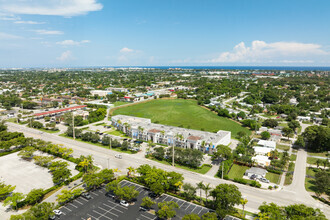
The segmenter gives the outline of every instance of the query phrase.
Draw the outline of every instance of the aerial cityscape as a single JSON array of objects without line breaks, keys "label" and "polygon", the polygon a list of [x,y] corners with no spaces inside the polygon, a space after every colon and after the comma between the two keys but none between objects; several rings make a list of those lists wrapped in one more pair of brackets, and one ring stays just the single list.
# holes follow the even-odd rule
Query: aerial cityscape
[{"label": "aerial cityscape", "polygon": [[330,2],[323,0],[315,2],[304,0],[297,1],[225,0],[140,1],[88,0],[0,0],[0,220],[99,220],[154,220],[158,219],[209,220],[269,219],[273,220],[330,220],[330,30]]}]

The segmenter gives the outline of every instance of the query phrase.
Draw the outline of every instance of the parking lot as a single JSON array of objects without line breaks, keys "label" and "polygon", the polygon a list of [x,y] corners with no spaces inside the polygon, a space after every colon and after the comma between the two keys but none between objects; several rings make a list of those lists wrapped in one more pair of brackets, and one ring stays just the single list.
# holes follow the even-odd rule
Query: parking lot
[{"label": "parking lot", "polygon": [[[120,183],[122,187],[123,186],[134,186],[137,191],[139,191],[139,195],[137,199],[134,204],[132,204],[127,207],[120,205],[120,203],[114,199],[106,196],[106,190],[103,188],[90,192],[92,198],[88,200],[82,197],[80,197],[73,201],[60,208],[63,213],[60,217],[60,219],[75,220],[73,219],[85,220],[89,219],[94,220],[98,219],[103,220],[114,220],[118,219],[127,220],[133,219],[138,220],[153,220],[158,218],[155,215],[149,212],[140,210],[140,205],[143,197],[147,197],[150,191],[144,187],[140,185],[124,180]],[[177,211],[177,215],[174,219],[180,219],[186,214],[195,213],[200,216],[209,211],[207,208],[200,206],[194,204],[165,194],[155,199],[156,202],[171,201],[177,202],[180,208]],[[153,207],[157,212],[157,204]]]}]

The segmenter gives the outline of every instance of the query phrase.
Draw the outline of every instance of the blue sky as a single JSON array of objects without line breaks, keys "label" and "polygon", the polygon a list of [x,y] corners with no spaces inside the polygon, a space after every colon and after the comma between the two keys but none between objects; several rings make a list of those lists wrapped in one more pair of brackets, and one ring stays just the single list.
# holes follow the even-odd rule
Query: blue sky
[{"label": "blue sky", "polygon": [[326,0],[311,1],[307,0],[198,0],[91,0],[0,0],[0,67],[69,67],[92,66],[186,66],[190,65],[203,66],[231,66],[235,65],[258,66],[330,66],[330,1]]}]

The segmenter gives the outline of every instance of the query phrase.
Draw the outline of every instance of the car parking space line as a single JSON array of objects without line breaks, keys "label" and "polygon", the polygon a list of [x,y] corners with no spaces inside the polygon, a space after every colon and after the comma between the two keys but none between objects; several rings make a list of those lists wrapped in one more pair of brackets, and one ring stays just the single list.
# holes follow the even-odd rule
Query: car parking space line
[{"label": "car parking space line", "polygon": [[98,194],[94,192],[89,192],[94,195],[99,196]]},{"label": "car parking space line", "polygon": [[203,206],[202,209],[198,212],[198,216],[200,213],[203,209]]},{"label": "car parking space line", "polygon": [[105,214],[100,213],[95,210],[92,210],[93,212],[99,215],[101,215],[97,218],[95,219],[100,219],[102,217],[109,218],[107,219],[113,220],[109,217],[103,215]]},{"label": "car parking space line", "polygon": [[178,201],[183,203],[178,207],[180,208],[186,203],[181,201],[180,201]]},{"label": "car parking space line", "polygon": [[75,200],[73,200],[81,205],[83,205],[83,203],[78,201],[78,199]]},{"label": "car parking space line", "polygon": [[[94,216],[88,213],[87,214],[87,215],[95,219],[99,219]],[[93,211],[94,211],[94,210],[93,209]]]},{"label": "car parking space line", "polygon": [[72,210],[65,206],[62,207],[70,211],[71,213]]},{"label": "car parking space line", "polygon": [[146,216],[142,214],[140,215],[148,219],[153,220],[156,218],[151,218]]},{"label": "car parking space line", "polygon": [[103,205],[111,209],[112,210],[113,209],[121,213],[124,213],[120,210],[117,209],[115,208],[120,206],[110,206],[103,203]]},{"label": "car parking space line", "polygon": [[190,203],[189,202],[189,206],[187,206],[185,210],[187,210],[187,208],[192,204]]},{"label": "car parking space line", "polygon": [[109,202],[113,204],[115,204],[115,206],[120,207],[125,209],[129,209],[127,207],[121,206],[116,206],[119,205],[109,200],[106,200]]},{"label": "car parking space line", "polygon": [[124,182],[121,184],[119,185],[124,186],[130,182],[124,181],[126,182]]},{"label": "car parking space line", "polygon": [[81,199],[87,202],[88,200],[82,197],[78,197]]},{"label": "car parking space line", "polygon": [[105,208],[97,207],[100,209],[106,212],[102,215],[104,215],[108,213],[113,215],[117,217],[119,216],[111,212],[111,208],[110,210],[103,209]]},{"label": "car parking space line", "polygon": [[78,208],[78,207],[72,204],[73,203],[67,203],[70,205],[76,208]]},{"label": "car parking space line", "polygon": [[193,213],[195,209],[199,207],[200,206],[195,205],[195,207],[191,212]]}]

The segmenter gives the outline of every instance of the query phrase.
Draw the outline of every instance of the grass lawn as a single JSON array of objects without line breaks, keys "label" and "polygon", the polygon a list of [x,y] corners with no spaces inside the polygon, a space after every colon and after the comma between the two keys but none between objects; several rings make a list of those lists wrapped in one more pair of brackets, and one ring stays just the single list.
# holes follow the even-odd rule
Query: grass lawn
[{"label": "grass lawn", "polygon": [[234,163],[230,170],[228,174],[228,176],[230,179],[239,178],[243,178],[243,176],[246,170],[250,168],[246,166],[242,166],[235,164]]},{"label": "grass lawn", "polygon": [[312,156],[316,156],[325,157],[326,159],[327,155],[327,152],[322,152],[318,153],[308,152],[308,155]]},{"label": "grass lawn", "polygon": [[104,126],[108,124],[104,122],[103,122],[101,123],[95,124],[95,126]]},{"label": "grass lawn", "polygon": [[[175,167],[183,169],[194,172],[202,174],[206,174],[212,167],[212,165],[206,164],[204,164],[200,167],[196,169],[181,165],[177,164],[175,164]],[[150,159],[166,165],[171,165],[173,164],[169,162],[164,160],[158,160],[155,158],[150,157],[147,159]]]},{"label": "grass lawn", "polygon": [[114,104],[114,107],[121,106],[122,105],[129,104],[129,102],[118,101],[114,103],[111,104]]},{"label": "grass lawn", "polygon": [[43,128],[39,129],[37,129],[48,133],[57,133],[61,131],[59,130],[55,130],[57,131],[52,130],[48,130]]},{"label": "grass lawn", "polygon": [[290,159],[290,161],[296,161],[297,155],[293,154],[291,154]]},{"label": "grass lawn", "polygon": [[194,100],[172,99],[160,99],[125,107],[114,110],[113,114],[118,115],[120,114],[146,118],[150,118],[153,123],[175,126],[198,130],[203,130],[212,132],[216,132],[219,130],[226,130],[232,132],[232,137],[235,137],[239,131],[243,131],[249,135],[251,134],[251,131],[237,123],[226,118],[220,117],[212,112],[197,105],[197,102]]},{"label": "grass lawn", "polygon": [[[78,138],[77,138],[74,140],[81,142],[90,144],[100,147],[111,150],[116,151],[121,153],[134,154],[138,152],[133,151],[135,152],[130,151],[126,150],[128,151],[121,150],[120,148],[113,148],[109,149],[109,146],[105,146],[99,143],[95,143],[84,141]],[[69,137],[65,134],[60,134],[59,136],[71,139],[74,139],[71,137]]]},{"label": "grass lawn", "polygon": [[295,165],[292,161],[289,165],[288,170],[288,172],[285,177],[284,185],[290,185],[292,183],[293,179],[293,174],[290,172],[293,172],[295,167]]},{"label": "grass lawn", "polygon": [[[320,159],[317,158],[309,157],[307,157],[307,163],[310,164],[315,164],[316,166],[316,161]],[[322,164],[319,165],[322,166]]]},{"label": "grass lawn", "polygon": [[[309,178],[306,177],[305,182],[305,187],[307,191],[314,192],[316,191],[315,180],[316,179],[311,178],[307,177]],[[317,172],[314,172],[318,169],[314,168],[309,168],[309,166],[306,170],[306,175],[310,176],[314,176],[315,178],[315,173]]]},{"label": "grass lawn", "polygon": [[290,146],[278,144],[277,143],[276,148],[286,151],[288,151],[290,148]]},{"label": "grass lawn", "polygon": [[275,174],[275,173],[268,172],[265,177],[267,179],[271,182],[277,184],[279,184],[280,179],[280,175],[279,174]]},{"label": "grass lawn", "polygon": [[15,118],[11,118],[7,119],[8,122],[17,123],[17,119]]},{"label": "grass lawn", "polygon": [[125,134],[122,132],[117,130],[113,130],[113,131],[104,132],[111,135],[122,137],[124,137],[131,138],[129,137]]}]

